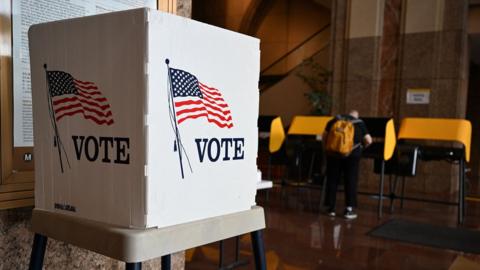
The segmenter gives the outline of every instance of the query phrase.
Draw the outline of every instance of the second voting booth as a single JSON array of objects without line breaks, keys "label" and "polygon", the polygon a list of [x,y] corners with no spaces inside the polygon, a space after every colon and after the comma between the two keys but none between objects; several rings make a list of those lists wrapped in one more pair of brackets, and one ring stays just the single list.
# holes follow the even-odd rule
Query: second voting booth
[{"label": "second voting booth", "polygon": [[[31,62],[36,168],[34,228],[53,234],[58,233],[41,226],[37,213],[42,213],[42,218],[58,224],[86,220],[84,227],[93,232],[101,224],[138,229],[155,227],[160,229],[182,224],[195,224],[181,227],[183,234],[188,226],[211,228],[211,232],[193,231],[189,238],[194,246],[216,238],[212,235],[217,231],[226,237],[241,231],[250,232],[264,227],[263,209],[254,209],[257,177],[257,138],[259,58],[259,40],[254,38],[165,13],[146,9],[132,10],[41,24],[32,26],[29,32]],[[229,230],[226,225],[238,226],[239,222],[224,222],[217,217],[228,216],[247,220],[249,211],[255,212],[255,226]],[[211,220],[208,226],[194,223]],[[151,257],[131,257],[127,260],[146,259]],[[202,234],[197,242],[194,233]],[[83,244],[81,238],[71,242]],[[91,247],[102,253],[102,248]],[[171,230],[167,235],[176,235]],[[177,249],[187,246],[177,245]],[[215,224],[224,224],[217,228]]]}]

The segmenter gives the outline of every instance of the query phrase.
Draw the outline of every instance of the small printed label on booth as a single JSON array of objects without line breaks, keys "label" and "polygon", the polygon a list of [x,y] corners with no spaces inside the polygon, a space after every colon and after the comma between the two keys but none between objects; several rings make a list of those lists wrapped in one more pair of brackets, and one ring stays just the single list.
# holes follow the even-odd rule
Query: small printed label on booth
[{"label": "small printed label on booth", "polygon": [[56,209],[63,210],[65,211],[76,212],[76,207],[68,204],[60,203],[54,203],[54,208]]},{"label": "small printed label on booth", "polygon": [[412,88],[407,90],[407,104],[429,104],[430,102],[430,95],[431,89],[425,88]]}]

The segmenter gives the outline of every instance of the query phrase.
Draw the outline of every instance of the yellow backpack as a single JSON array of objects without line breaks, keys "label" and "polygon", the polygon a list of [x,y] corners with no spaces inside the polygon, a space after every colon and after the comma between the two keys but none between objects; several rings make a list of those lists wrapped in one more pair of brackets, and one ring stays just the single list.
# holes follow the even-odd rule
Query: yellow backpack
[{"label": "yellow backpack", "polygon": [[351,120],[339,117],[337,119],[334,123],[330,129],[328,133],[325,147],[327,153],[347,157],[359,144],[354,146],[354,137],[355,131],[354,124],[362,121],[359,119]]}]

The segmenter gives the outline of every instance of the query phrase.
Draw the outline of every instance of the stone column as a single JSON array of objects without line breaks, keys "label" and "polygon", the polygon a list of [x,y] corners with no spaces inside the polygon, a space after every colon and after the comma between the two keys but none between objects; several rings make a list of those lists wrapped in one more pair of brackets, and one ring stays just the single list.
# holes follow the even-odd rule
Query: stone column
[{"label": "stone column", "polygon": [[[466,109],[468,72],[468,58],[466,24],[468,0],[339,0],[334,2],[332,9],[332,45],[331,68],[333,72],[331,87],[334,114],[347,111],[354,108],[359,110],[362,116],[394,117],[398,128],[402,117],[427,117],[464,118]],[[457,185],[457,167],[443,162],[422,162],[419,169],[419,174],[410,186],[414,191],[433,193],[455,192]],[[407,104],[406,100],[407,90],[413,88],[423,88],[430,89],[430,103],[422,105]],[[372,174],[371,164],[363,165],[361,184],[367,184],[371,189],[377,185],[377,177]]]},{"label": "stone column", "polygon": [[[405,0],[404,19],[402,33],[402,50],[400,58],[400,72],[398,76],[400,83],[397,112],[397,116],[401,118],[406,116],[435,117],[464,118],[466,106],[466,86],[468,57],[467,50],[466,22],[468,7],[468,0],[424,0],[420,1],[410,0]],[[406,104],[406,93],[409,88],[431,88],[430,104],[422,105],[416,105]]]},{"label": "stone column", "polygon": [[344,74],[346,55],[345,51],[346,41],[347,18],[348,14],[347,10],[348,6],[348,0],[339,0],[335,1],[332,1],[331,16],[330,64],[330,68],[332,72],[332,77],[330,81],[329,91],[332,97],[332,114],[337,114],[345,110],[344,99],[344,93],[343,89],[344,85]]},{"label": "stone column", "polygon": [[[334,98],[334,113],[357,107],[363,115],[376,116],[394,116],[398,118],[409,116],[438,117],[465,117],[467,68],[466,24],[468,0],[339,0],[333,2],[332,13],[332,52],[331,67],[333,74],[331,91]],[[414,105],[406,104],[406,91],[410,88],[431,88],[431,103],[426,105]]]},{"label": "stone column", "polygon": [[[466,24],[468,1],[464,0],[404,0],[403,19],[401,34],[401,44],[397,77],[398,81],[395,114],[397,120],[406,117],[430,117],[453,118],[464,118],[466,110],[468,62]],[[412,182],[411,189],[425,192],[430,194],[452,192],[457,191],[458,181],[457,166],[440,161],[421,163],[418,176]],[[430,103],[422,105],[407,104],[406,100],[407,90],[413,88],[425,88],[430,89]]]},{"label": "stone column", "polygon": [[192,0],[157,0],[159,10],[167,12],[181,16],[189,18],[191,18],[192,14]]},{"label": "stone column", "polygon": [[384,0],[352,0],[348,1],[334,1],[332,21],[333,28],[332,41],[332,56],[333,82],[332,86],[333,108],[335,114],[344,112],[353,109],[359,110],[360,114],[364,116],[375,116],[377,113],[377,104],[380,73],[379,63],[381,38],[383,22],[383,14]]},{"label": "stone column", "polygon": [[383,28],[380,47],[380,80],[377,110],[379,116],[386,117],[390,117],[394,116],[396,104],[396,96],[398,67],[401,39],[400,34],[402,15],[402,0],[386,0],[384,5]]}]

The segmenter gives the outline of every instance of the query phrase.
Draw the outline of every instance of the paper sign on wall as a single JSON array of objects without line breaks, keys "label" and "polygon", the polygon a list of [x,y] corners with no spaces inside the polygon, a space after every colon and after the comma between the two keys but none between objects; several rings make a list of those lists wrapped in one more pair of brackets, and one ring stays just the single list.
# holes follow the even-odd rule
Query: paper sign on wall
[{"label": "paper sign on wall", "polygon": [[13,94],[14,110],[14,147],[29,147],[33,146],[33,133],[32,110],[29,51],[27,34],[28,30],[31,25],[45,22],[91,15],[142,7],[156,8],[157,0],[129,0],[131,1],[117,0],[106,1],[100,0],[77,0],[71,1],[33,0],[16,0],[12,2],[12,10],[13,16],[12,20],[13,58],[13,84],[14,90]]},{"label": "paper sign on wall", "polygon": [[429,104],[430,102],[430,93],[431,89],[425,88],[412,88],[407,90],[407,104]]}]

